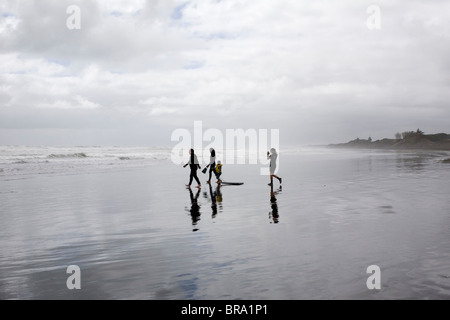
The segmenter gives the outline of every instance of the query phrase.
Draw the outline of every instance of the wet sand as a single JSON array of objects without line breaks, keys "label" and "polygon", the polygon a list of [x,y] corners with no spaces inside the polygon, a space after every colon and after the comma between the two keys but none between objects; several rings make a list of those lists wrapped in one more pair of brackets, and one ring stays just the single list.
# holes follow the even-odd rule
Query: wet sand
[{"label": "wet sand", "polygon": [[[208,187],[205,183],[200,192],[192,187],[192,193],[184,187],[189,175],[189,170],[167,163],[154,166],[65,175],[37,175],[25,178],[2,180],[0,188],[1,215],[0,238],[2,245],[0,253],[0,299],[176,299],[181,300],[220,299],[277,299],[286,300],[309,299],[445,299],[450,297],[450,204],[448,197],[449,166],[440,160],[448,158],[448,154],[428,152],[418,153],[339,151],[333,150],[314,153],[280,156],[280,173],[283,178],[283,189],[279,189],[277,181],[272,194],[266,177],[258,175],[258,166],[224,166],[224,180],[246,182],[243,186]],[[366,268],[371,265],[381,266],[382,290],[368,290]],[[66,286],[68,265],[78,265],[81,270],[81,290],[71,291]],[[202,183],[207,177],[199,172]]]}]

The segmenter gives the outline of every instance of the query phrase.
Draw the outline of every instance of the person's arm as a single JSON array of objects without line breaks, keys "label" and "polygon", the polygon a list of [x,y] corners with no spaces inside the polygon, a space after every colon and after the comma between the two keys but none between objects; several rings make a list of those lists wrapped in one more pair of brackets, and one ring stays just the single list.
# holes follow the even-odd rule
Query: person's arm
[{"label": "person's arm", "polygon": [[270,157],[270,152],[267,152],[267,159],[270,160],[271,156]]}]

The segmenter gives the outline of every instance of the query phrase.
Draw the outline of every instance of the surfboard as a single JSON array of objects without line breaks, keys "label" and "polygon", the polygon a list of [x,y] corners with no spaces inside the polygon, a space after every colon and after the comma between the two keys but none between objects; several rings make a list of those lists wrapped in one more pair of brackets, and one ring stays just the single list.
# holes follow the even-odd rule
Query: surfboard
[{"label": "surfboard", "polygon": [[244,185],[244,183],[240,182],[228,182],[222,181],[221,184],[224,185],[237,186]]}]

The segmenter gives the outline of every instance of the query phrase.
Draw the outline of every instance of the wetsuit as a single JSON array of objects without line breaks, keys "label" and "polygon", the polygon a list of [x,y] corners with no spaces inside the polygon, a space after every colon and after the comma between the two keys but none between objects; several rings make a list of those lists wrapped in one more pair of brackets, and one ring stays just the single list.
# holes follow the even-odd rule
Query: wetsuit
[{"label": "wetsuit", "polygon": [[194,178],[199,185],[201,184],[199,179],[197,175],[197,171],[199,167],[199,164],[196,154],[192,155],[188,164],[190,167],[190,176],[189,185],[191,185],[193,181]]},{"label": "wetsuit", "polygon": [[210,158],[209,169],[209,177],[208,181],[210,181],[212,176],[212,174],[214,171],[216,166],[215,159],[215,152],[214,150],[211,154]]}]

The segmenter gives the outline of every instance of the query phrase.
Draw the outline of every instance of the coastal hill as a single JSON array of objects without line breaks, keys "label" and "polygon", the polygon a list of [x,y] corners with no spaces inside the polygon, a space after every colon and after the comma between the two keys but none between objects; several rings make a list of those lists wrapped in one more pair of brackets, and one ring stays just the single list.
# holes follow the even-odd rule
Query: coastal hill
[{"label": "coastal hill", "polygon": [[356,139],[346,143],[334,144],[329,145],[329,147],[352,148],[377,149],[398,149],[402,150],[406,149],[437,150],[450,150],[450,134],[443,133],[435,134],[426,134],[418,129],[417,131],[412,131],[400,133],[397,133],[395,139],[385,139],[373,141],[371,138],[367,139]]}]

